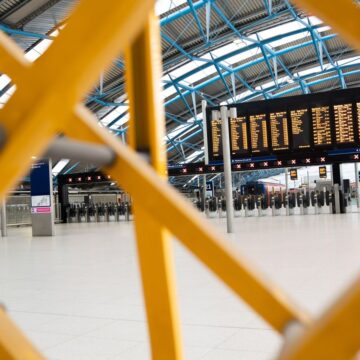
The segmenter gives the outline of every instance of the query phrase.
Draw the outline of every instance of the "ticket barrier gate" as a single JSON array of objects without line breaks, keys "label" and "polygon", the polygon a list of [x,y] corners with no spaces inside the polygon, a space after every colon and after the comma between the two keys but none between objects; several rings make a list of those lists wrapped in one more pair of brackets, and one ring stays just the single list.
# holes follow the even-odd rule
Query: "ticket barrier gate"
[{"label": "ticket barrier gate", "polygon": [[253,216],[254,215],[254,211],[256,207],[256,203],[255,196],[248,195],[243,197],[243,205],[245,213],[245,217]]},{"label": "ticket barrier gate", "polygon": [[330,206],[332,210],[332,213],[346,213],[347,211],[348,202],[347,197],[346,197],[341,189],[338,184],[335,184],[331,193],[330,200],[331,198],[331,204]]},{"label": "ticket barrier gate", "polygon": [[336,209],[338,206],[338,212],[342,213],[345,213],[348,205],[347,199],[344,196],[341,190],[334,186],[334,189],[330,191],[322,192],[324,193],[324,197],[323,198],[320,192],[320,203],[324,203],[323,207],[324,206],[326,206],[329,208],[329,212],[334,214],[337,213],[337,209]]},{"label": "ticket barrier gate", "polygon": [[71,204],[66,208],[67,220],[68,223],[95,222],[117,222],[122,220],[129,221],[131,220],[132,212],[131,203],[127,202],[126,203],[116,204],[117,203],[95,204],[88,205],[84,204]]},{"label": "ticket barrier gate", "polygon": [[294,210],[296,206],[296,197],[294,193],[289,193],[284,196],[284,206],[286,209],[286,215],[289,216],[294,214]]},{"label": "ticket barrier gate", "polygon": [[194,202],[196,208],[200,211],[203,212],[205,211],[205,208],[206,204],[205,203],[205,207],[203,202],[202,200],[197,200],[196,202],[195,200],[195,204]]},{"label": "ticket barrier gate", "polygon": [[[266,195],[236,195],[233,200],[234,212],[234,216],[237,217],[243,216],[247,217],[255,215],[254,210],[257,210],[257,216],[263,216],[267,214],[266,210],[270,208],[272,216],[276,216],[280,215],[283,208],[285,209],[287,217],[294,214],[298,206],[300,215],[306,215],[310,213],[317,214],[322,213],[324,208],[328,206],[330,213],[333,206],[334,199],[334,195],[332,191],[313,191],[309,193],[297,192],[299,193],[290,192],[286,194],[280,193],[271,193],[269,201]],[[212,197],[214,198],[207,199],[204,207],[207,217],[214,217],[218,216],[220,218],[224,217],[226,213],[226,200],[221,197]],[[343,205],[341,206],[346,206],[346,199],[342,197]]]},{"label": "ticket barrier gate", "polygon": [[226,199],[220,197],[217,204],[218,206],[218,212],[219,218],[225,217],[226,215]]},{"label": "ticket barrier gate", "polygon": [[280,215],[280,211],[282,206],[283,201],[282,200],[282,196],[279,192],[279,194],[272,194],[270,197],[270,204],[272,211],[272,216],[275,216]]},{"label": "ticket barrier gate", "polygon": [[307,215],[308,213],[308,209],[310,205],[310,199],[309,194],[299,193],[297,193],[297,205],[300,209],[300,215]]},{"label": "ticket barrier gate", "polygon": [[264,209],[265,211],[268,207],[267,200],[263,195],[260,195],[256,197],[256,207],[258,211],[258,216],[264,216]]},{"label": "ticket barrier gate", "polygon": [[322,208],[325,204],[325,196],[323,191],[319,192],[320,191],[312,191],[310,196],[311,200],[311,204],[313,208],[314,207],[315,214],[318,215],[321,211]]},{"label": "ticket barrier gate", "polygon": [[331,206],[332,202],[332,192],[331,192],[327,190],[325,193],[325,205],[328,206],[330,214],[331,212],[332,214],[332,204]]},{"label": "ticket barrier gate", "polygon": [[217,209],[218,211],[217,198],[215,197],[213,197],[206,200],[205,209],[206,215],[209,217],[215,217],[216,215]]},{"label": "ticket barrier gate", "polygon": [[241,216],[241,211],[243,206],[242,201],[241,195],[237,195],[234,199],[233,201],[234,211],[234,216],[237,217]]}]

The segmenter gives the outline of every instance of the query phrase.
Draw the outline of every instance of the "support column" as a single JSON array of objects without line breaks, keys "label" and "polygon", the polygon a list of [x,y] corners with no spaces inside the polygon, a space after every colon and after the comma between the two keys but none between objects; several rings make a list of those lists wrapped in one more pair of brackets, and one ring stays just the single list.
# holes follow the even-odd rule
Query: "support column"
[{"label": "support column", "polygon": [[285,190],[287,196],[287,194],[289,189],[288,188],[288,168],[285,168]]},{"label": "support column", "polygon": [[205,206],[206,194],[207,189],[206,178],[206,174],[204,174],[202,178],[203,178],[203,191],[202,195],[203,201],[204,206]]},{"label": "support column", "polygon": [[206,100],[202,100],[201,105],[202,105],[203,123],[203,132],[204,150],[204,159],[205,165],[208,165],[209,161],[208,148],[207,126],[207,122],[206,113],[207,104]]},{"label": "support column", "polygon": [[334,188],[335,206],[333,206],[334,212],[337,214],[341,213],[345,213],[345,209],[340,194],[341,189],[342,191],[342,184],[341,173],[340,164],[336,163],[332,165],[332,179]]},{"label": "support column", "polygon": [[360,205],[360,199],[359,182],[359,169],[357,161],[355,164],[355,178],[356,190],[356,194],[357,206],[359,209]]},{"label": "support column", "polygon": [[7,225],[6,208],[6,199],[4,199],[0,207],[0,212],[1,230],[1,235],[2,237],[6,237],[7,235]]},{"label": "support column", "polygon": [[[233,200],[232,177],[231,162],[230,141],[229,132],[228,109],[224,105],[221,109],[221,121],[222,137],[223,159],[224,166],[225,188],[226,205],[227,219],[227,232],[232,234],[233,230]],[[236,109],[232,109],[236,111]]]}]

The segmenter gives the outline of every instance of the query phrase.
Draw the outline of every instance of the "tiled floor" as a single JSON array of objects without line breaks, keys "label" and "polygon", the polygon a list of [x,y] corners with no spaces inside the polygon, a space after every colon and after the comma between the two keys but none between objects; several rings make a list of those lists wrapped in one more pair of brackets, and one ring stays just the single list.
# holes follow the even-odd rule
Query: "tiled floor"
[{"label": "tiled floor", "polygon": [[[74,224],[57,226],[57,236],[52,238],[31,238],[29,228],[10,230],[8,238],[0,240],[0,299],[7,307],[12,317],[50,360],[122,360],[149,359],[148,339],[132,229],[132,223],[102,223],[98,224]],[[360,214],[334,215],[250,218],[236,218],[236,233],[229,238],[236,248],[257,264],[267,276],[273,279],[306,309],[316,316],[360,271],[360,239],[358,231],[360,224]],[[201,265],[178,243],[174,242],[177,278],[186,359],[219,360],[253,360],[272,359],[281,345],[281,339],[262,321],[242,303]],[[224,232],[225,220],[214,219],[210,222]]]}]

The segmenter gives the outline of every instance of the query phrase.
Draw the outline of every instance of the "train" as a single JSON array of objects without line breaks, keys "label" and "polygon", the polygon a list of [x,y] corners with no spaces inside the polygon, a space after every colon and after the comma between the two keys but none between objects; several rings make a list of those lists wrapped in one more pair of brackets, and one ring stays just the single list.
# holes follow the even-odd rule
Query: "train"
[{"label": "train", "polygon": [[260,182],[254,181],[256,182],[249,182],[244,185],[241,185],[240,190],[240,194],[243,195],[264,195],[266,196],[272,193],[272,192],[276,192],[285,191],[285,185],[277,183],[264,182]]}]

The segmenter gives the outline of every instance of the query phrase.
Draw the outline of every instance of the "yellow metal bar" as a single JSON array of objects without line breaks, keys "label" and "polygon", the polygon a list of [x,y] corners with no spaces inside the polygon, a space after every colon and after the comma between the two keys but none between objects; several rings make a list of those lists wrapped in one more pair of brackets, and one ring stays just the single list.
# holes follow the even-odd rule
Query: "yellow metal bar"
[{"label": "yellow metal bar", "polygon": [[0,360],[40,360],[45,359],[31,344],[24,336],[20,330],[15,326],[6,314],[3,309],[0,308]]},{"label": "yellow metal bar", "polygon": [[[144,241],[144,226],[138,226],[142,270],[148,269],[152,261],[148,256],[150,251],[157,251],[155,259],[162,263],[144,282],[154,357],[180,359],[181,353],[178,339],[176,314],[174,304],[168,243],[161,227],[166,227],[187,246],[190,250],[276,329],[281,332],[289,322],[295,320],[307,324],[308,317],[291,304],[281,292],[259,274],[239,255],[235,253],[231,246],[203,221],[195,210],[175,191],[140,157],[98,126],[96,120],[81,106],[75,107],[97,80],[99,70],[109,65],[112,59],[135,39],[151,8],[152,1],[109,0],[106,8],[97,0],[84,0],[79,5],[64,31],[44,55],[19,78],[18,89],[0,114],[1,124],[6,132],[7,140],[0,154],[0,168],[9,175],[0,179],[0,195],[4,195],[29,167],[32,155],[38,155],[43,151],[57,131],[65,131],[71,126],[70,133],[79,130],[84,132],[73,137],[89,136],[87,140],[93,139],[109,144],[117,154],[117,160],[110,170],[121,185],[131,193],[138,206],[137,213],[149,230],[153,244]],[[160,112],[156,89],[147,87],[146,92],[152,96],[147,105],[147,137],[143,137],[140,132],[135,132],[134,143],[138,150],[146,150],[146,145],[150,147],[151,161],[159,173],[163,172],[165,165],[165,155],[159,143],[163,140],[159,131],[163,123],[163,116]],[[144,66],[151,66],[142,73],[154,70],[153,65],[159,53],[151,53],[150,41],[153,35],[145,32],[146,47],[138,48],[147,51]],[[17,62],[7,57],[9,74],[17,67],[22,70],[21,61]],[[171,343],[165,346],[159,335],[160,330],[173,332],[166,339]],[[155,86],[158,75],[151,71],[146,85]],[[165,295],[165,299],[150,294],[151,286]],[[0,332],[0,351],[6,348],[6,338]],[[74,115],[84,123],[69,124]],[[162,279],[161,284],[155,284],[154,274]],[[5,57],[13,52],[3,47]],[[165,306],[166,316],[161,316],[161,306]],[[134,103],[134,110],[140,111],[139,104]],[[138,94],[138,89],[132,89],[133,94]],[[138,96],[134,96],[132,101],[138,101]],[[150,25],[146,31],[154,30]],[[134,66],[141,63],[134,61]],[[156,298],[159,303],[154,305]]]},{"label": "yellow metal bar", "polygon": [[[142,201],[134,201],[135,227],[139,259],[151,344],[152,358],[159,360],[182,360],[182,351],[180,339],[180,330],[176,304],[173,268],[170,240],[163,226],[155,221],[152,217],[142,206]],[[165,126],[163,106],[161,95],[161,53],[159,27],[158,19],[150,13],[146,26],[126,53],[125,62],[127,91],[129,99],[130,111],[129,141],[134,149],[147,156],[152,166],[161,177],[165,177],[166,155],[163,143]]]},{"label": "yellow metal bar", "polygon": [[334,28],[349,45],[351,45],[360,50],[360,25],[359,21],[360,15],[360,9],[358,4],[352,0],[343,0],[339,1],[335,0],[292,0],[293,3],[306,10],[322,19],[327,24]]},{"label": "yellow metal bar", "polygon": [[[7,73],[16,80],[17,90],[0,114],[0,123],[6,135],[6,141],[0,152],[0,167],[7,176],[0,179],[0,197],[4,195],[29,168],[31,163],[31,155],[40,155],[56,132],[66,126],[71,117],[74,107],[97,80],[99,70],[109,65],[112,59],[130,43],[140,30],[152,5],[152,1],[108,0],[106,8],[97,0],[87,0],[81,2],[64,31],[45,54],[34,64],[30,65],[21,57],[19,48],[7,38],[0,34],[0,55],[3,56],[1,70]],[[33,349],[4,315],[0,313],[0,359],[29,360],[41,359],[40,355]]]},{"label": "yellow metal bar", "polygon": [[[326,359],[336,360],[353,358],[357,353],[360,347],[360,279],[358,279],[323,315],[319,320],[314,323],[302,337],[285,351],[281,359],[284,360]],[[294,0],[293,2],[309,11],[323,20],[342,36],[343,39],[360,51],[360,9],[358,5],[355,1],[351,0],[336,1],[332,0]]]},{"label": "yellow metal bar", "polygon": [[45,54],[25,73],[17,90],[1,112],[1,125],[5,127],[7,141],[0,155],[0,168],[9,175],[0,179],[0,196],[9,191],[17,179],[24,176],[31,163],[31,156],[42,153],[55,133],[67,124],[75,105],[95,83],[98,79],[99,70],[108,66],[113,58],[126,48],[140,30],[153,3],[153,1],[109,0],[106,7],[97,0],[82,1],[71,17],[66,27]]},{"label": "yellow metal bar", "polygon": [[21,82],[21,80],[25,70],[31,66],[31,64],[24,56],[23,52],[13,40],[8,36],[0,31],[0,69],[1,73],[7,74],[15,82]]},{"label": "yellow metal bar", "polygon": [[329,308],[304,334],[294,345],[289,347],[284,353],[280,359],[283,360],[306,360],[310,359],[323,360],[345,360],[353,358],[358,353],[360,346],[360,279],[358,279],[345,293],[341,295],[334,305]]},{"label": "yellow metal bar", "polygon": [[297,308],[279,288],[253,268],[229,243],[222,235],[207,222],[203,220],[195,209],[175,190],[155,173],[144,160],[106,131],[98,126],[96,118],[88,111],[81,106],[78,106],[74,115],[77,119],[81,119],[86,126],[74,120],[71,128],[65,130],[69,136],[84,140],[109,144],[118,156],[114,166],[106,169],[132,196],[135,202],[139,202],[144,210],[151,215],[155,221],[164,226],[173,234],[236,293],[275,329],[281,333],[289,321],[296,320],[303,324],[309,324],[309,316]]}]

